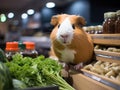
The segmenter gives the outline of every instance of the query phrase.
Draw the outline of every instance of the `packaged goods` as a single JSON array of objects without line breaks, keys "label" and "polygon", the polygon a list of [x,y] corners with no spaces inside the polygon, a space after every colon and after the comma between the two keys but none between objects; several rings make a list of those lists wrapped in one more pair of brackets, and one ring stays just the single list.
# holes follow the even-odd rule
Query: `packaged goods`
[{"label": "packaged goods", "polygon": [[103,33],[106,34],[111,34],[115,33],[115,25],[116,17],[116,13],[114,12],[107,12],[103,14],[105,15],[104,16],[103,29]]},{"label": "packaged goods", "polygon": [[35,43],[33,42],[24,42],[22,43],[26,45],[26,49],[23,54],[23,56],[28,57],[36,58],[38,55],[38,53],[35,49]]}]

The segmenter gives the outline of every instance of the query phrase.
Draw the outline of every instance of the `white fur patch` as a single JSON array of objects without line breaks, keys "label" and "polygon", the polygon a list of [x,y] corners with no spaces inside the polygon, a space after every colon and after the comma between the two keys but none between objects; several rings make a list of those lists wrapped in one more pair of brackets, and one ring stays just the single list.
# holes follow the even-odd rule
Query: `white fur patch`
[{"label": "white fur patch", "polygon": [[61,35],[68,35],[68,38],[66,40],[67,44],[70,44],[73,38],[73,32],[74,28],[73,30],[72,25],[69,19],[70,18],[66,18],[60,25],[60,27],[58,29],[57,36],[57,40],[61,42],[63,42],[63,38],[61,38]]},{"label": "white fur patch", "polygon": [[61,54],[61,61],[68,63],[73,63],[74,58],[74,54],[77,53],[75,51],[67,48],[63,49],[65,50],[59,51]]}]

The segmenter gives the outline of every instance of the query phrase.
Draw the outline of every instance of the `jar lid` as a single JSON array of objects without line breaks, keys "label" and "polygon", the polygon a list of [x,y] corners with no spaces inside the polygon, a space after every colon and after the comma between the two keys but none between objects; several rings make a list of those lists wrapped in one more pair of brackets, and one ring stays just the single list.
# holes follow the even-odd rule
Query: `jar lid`
[{"label": "jar lid", "polygon": [[108,18],[115,17],[116,16],[116,12],[107,12],[105,13],[104,14],[104,18]]},{"label": "jar lid", "polygon": [[26,45],[26,49],[31,49],[29,50],[35,49],[35,43],[33,42],[22,42]]},{"label": "jar lid", "polygon": [[89,30],[94,30],[96,28],[93,26],[89,26]]},{"label": "jar lid", "polygon": [[120,10],[117,10],[116,13],[116,15],[120,15]]},{"label": "jar lid", "polygon": [[104,13],[104,18],[107,18],[108,16],[108,12]]},{"label": "jar lid", "polygon": [[10,51],[18,51],[19,47],[18,49],[18,42],[6,42],[6,46],[5,50]]},{"label": "jar lid", "polygon": [[90,31],[91,29],[91,27],[89,25],[87,28],[87,31]]},{"label": "jar lid", "polygon": [[98,26],[93,26],[95,27],[95,31],[99,30],[98,29]]},{"label": "jar lid", "polygon": [[109,12],[108,15],[109,19],[111,17],[115,17],[116,15],[116,13],[114,12]]},{"label": "jar lid", "polygon": [[103,26],[101,25],[97,25],[98,29],[98,30],[102,30],[103,28]]}]

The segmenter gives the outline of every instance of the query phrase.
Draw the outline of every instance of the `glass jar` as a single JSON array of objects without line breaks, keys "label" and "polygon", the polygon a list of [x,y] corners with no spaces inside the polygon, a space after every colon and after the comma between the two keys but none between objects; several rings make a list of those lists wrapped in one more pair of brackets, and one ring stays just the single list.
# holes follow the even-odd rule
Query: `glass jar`
[{"label": "glass jar", "polygon": [[97,26],[93,26],[95,27],[95,33],[93,34],[98,34],[98,27]]},{"label": "glass jar", "polygon": [[26,45],[26,49],[24,53],[23,54],[24,57],[29,57],[36,58],[38,55],[38,53],[35,49],[35,43],[33,42],[24,42],[22,43]]},{"label": "glass jar", "polygon": [[114,12],[110,12],[108,15],[109,20],[108,21],[108,33],[111,34],[115,33],[115,25],[116,17],[116,13]]},{"label": "glass jar", "polygon": [[7,59],[10,61],[12,60],[12,56],[16,54],[17,53],[19,53],[18,42],[6,42],[5,54]]},{"label": "glass jar", "polygon": [[116,13],[117,17],[115,24],[115,33],[120,33],[120,11],[119,9]]},{"label": "glass jar", "polygon": [[107,30],[108,24],[108,12],[106,12],[105,14],[104,12],[104,16],[103,27],[103,32],[104,34],[108,33],[108,28]]},{"label": "glass jar", "polygon": [[98,30],[98,34],[102,34],[103,32],[103,26],[101,25],[97,25]]},{"label": "glass jar", "polygon": [[104,17],[103,28],[103,33],[106,34],[111,34],[115,33],[115,25],[116,17],[116,13],[114,12],[106,12],[108,13],[104,13]]},{"label": "glass jar", "polygon": [[90,34],[94,34],[95,33],[95,29],[94,26],[89,26]]}]

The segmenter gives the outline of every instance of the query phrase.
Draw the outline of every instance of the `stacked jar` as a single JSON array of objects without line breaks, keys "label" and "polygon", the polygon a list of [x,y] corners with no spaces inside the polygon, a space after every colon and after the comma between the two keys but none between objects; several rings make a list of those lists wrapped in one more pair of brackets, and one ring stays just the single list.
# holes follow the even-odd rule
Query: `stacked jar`
[{"label": "stacked jar", "polygon": [[12,60],[12,56],[16,54],[16,53],[20,53],[19,52],[18,42],[6,42],[5,54],[7,59],[10,61]]},{"label": "stacked jar", "polygon": [[89,30],[90,34],[94,34],[95,32],[95,27],[93,26],[89,26]]},{"label": "stacked jar", "polygon": [[94,26],[87,26],[83,27],[83,30],[88,33],[91,34],[102,34],[103,30],[103,29],[102,25],[98,25]]},{"label": "stacked jar", "polygon": [[24,42],[22,43],[26,45],[26,48],[23,54],[24,57],[29,57],[36,58],[38,55],[38,53],[35,48],[35,43],[33,42]]},{"label": "stacked jar", "polygon": [[93,34],[102,34],[103,30],[103,29],[102,25],[99,25],[95,26],[95,33]]},{"label": "stacked jar", "polygon": [[119,10],[117,11],[116,12],[117,18],[115,24],[115,33],[120,33],[120,10]]},{"label": "stacked jar", "polygon": [[115,33],[115,25],[116,17],[116,13],[114,12],[106,12],[105,14],[104,12],[104,16],[103,29],[103,34],[111,34]]}]

